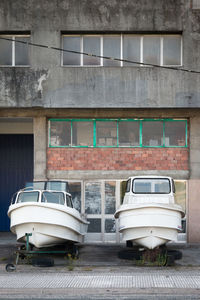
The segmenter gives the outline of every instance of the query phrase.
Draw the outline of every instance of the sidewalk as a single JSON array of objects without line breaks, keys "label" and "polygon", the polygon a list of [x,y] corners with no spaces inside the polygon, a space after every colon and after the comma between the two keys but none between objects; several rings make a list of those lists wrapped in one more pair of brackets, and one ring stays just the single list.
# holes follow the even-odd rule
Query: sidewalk
[{"label": "sidewalk", "polygon": [[119,259],[118,252],[126,247],[123,245],[81,245],[80,250],[79,259],[70,262],[62,257],[55,257],[55,265],[52,267],[41,268],[26,264],[20,264],[16,266],[16,271],[9,273],[5,271],[5,266],[8,261],[16,249],[16,243],[15,238],[12,234],[0,233],[0,299],[148,299],[189,299],[200,299],[200,245],[168,245],[173,249],[178,249],[182,251],[183,255],[182,260],[177,260],[175,265],[171,267],[152,267],[138,266],[131,260]]}]

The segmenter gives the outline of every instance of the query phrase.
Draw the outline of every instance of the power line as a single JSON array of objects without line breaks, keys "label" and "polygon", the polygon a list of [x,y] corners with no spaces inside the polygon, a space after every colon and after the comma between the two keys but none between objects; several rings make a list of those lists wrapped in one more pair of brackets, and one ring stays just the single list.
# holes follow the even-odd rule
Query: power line
[{"label": "power line", "polygon": [[167,66],[161,66],[156,64],[146,63],[141,63],[141,62],[124,59],[117,58],[113,57],[109,57],[100,55],[98,55],[91,53],[83,52],[72,50],[61,48],[51,46],[40,44],[23,41],[10,39],[11,38],[0,37],[1,40],[6,40],[11,42],[15,41],[14,42],[25,44],[28,46],[32,46],[37,47],[64,52],[82,55],[98,58],[101,58],[114,61],[120,62],[124,62],[132,64],[139,65],[154,67],[164,69],[179,71],[197,74],[200,74],[200,71],[193,70],[189,69],[175,67]]}]

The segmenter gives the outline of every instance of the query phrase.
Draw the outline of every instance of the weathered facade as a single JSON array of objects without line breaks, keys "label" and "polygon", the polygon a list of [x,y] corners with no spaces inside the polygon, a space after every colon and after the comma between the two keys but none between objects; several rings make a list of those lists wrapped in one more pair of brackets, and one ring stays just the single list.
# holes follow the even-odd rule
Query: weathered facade
[{"label": "weathered facade", "polygon": [[[34,139],[34,179],[66,179],[72,182],[74,198],[82,212],[88,213],[91,223],[88,241],[119,242],[119,237],[114,231],[113,211],[120,202],[122,195],[122,182],[131,175],[146,174],[168,175],[175,178],[182,203],[186,210],[186,230],[184,236],[187,242],[200,242],[200,226],[198,221],[200,210],[198,195],[200,191],[200,75],[199,65],[200,61],[200,8],[195,1],[177,0],[133,0],[113,0],[109,1],[99,0],[45,0],[41,1],[21,0],[16,1],[2,0],[0,4],[0,37],[17,40],[22,36],[29,37],[28,56],[30,62],[26,65],[17,65],[17,42],[13,41],[12,56],[12,64],[2,62],[7,55],[0,57],[0,135],[32,134]],[[74,37],[80,41],[80,52],[87,52],[84,44],[87,37],[96,37],[101,49],[96,55],[102,56],[108,38],[116,38],[119,44],[121,62],[107,66],[103,58],[99,58],[99,64],[90,65],[84,64],[84,55],[76,53],[80,58],[80,65],[71,65],[64,62],[62,49],[65,37]],[[71,131],[73,135],[74,123],[83,121],[93,127],[95,137],[89,147],[82,144],[53,144],[53,126],[55,122],[71,122]],[[140,133],[138,144],[120,147],[119,123],[125,121],[139,122]],[[140,40],[140,64],[125,64],[123,60],[125,56],[125,47],[123,41],[133,37]],[[117,143],[113,145],[114,132],[107,143],[102,147],[98,143],[98,120],[106,122],[117,122]],[[184,144],[167,144],[168,139],[167,130],[168,122],[186,122]],[[165,64],[165,42],[170,37],[178,38],[180,46],[180,63]],[[160,122],[160,126],[164,126],[161,144],[155,144],[155,133],[151,132],[151,142],[148,146],[144,142],[144,122]],[[147,56],[152,50],[157,42],[159,46],[158,63]],[[173,57],[176,48],[166,52]],[[152,45],[148,38],[155,39]],[[149,65],[142,64],[148,61]]]}]

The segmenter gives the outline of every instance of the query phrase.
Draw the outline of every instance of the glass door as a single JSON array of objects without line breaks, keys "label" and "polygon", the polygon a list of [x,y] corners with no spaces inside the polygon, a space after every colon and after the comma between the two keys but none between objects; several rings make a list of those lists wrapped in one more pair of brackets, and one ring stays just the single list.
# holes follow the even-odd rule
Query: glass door
[{"label": "glass door", "polygon": [[87,218],[90,223],[88,227],[88,232],[86,236],[85,242],[101,242],[105,243],[114,242],[118,242],[118,231],[116,227],[116,221],[114,218],[114,214],[116,210],[116,201],[117,197],[116,188],[116,181],[92,181],[88,182],[85,182],[84,187],[84,207]]}]

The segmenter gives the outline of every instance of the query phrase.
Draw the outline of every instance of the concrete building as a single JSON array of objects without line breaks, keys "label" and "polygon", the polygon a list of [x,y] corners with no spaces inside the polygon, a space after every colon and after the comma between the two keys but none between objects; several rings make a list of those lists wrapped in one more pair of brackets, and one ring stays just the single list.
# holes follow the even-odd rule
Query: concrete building
[{"label": "concrete building", "polygon": [[[75,206],[83,213],[87,213],[90,224],[86,241],[109,242],[119,242],[118,225],[113,218],[113,214],[122,199],[124,182],[130,175],[151,174],[172,176],[176,180],[177,200],[186,210],[186,217],[183,222],[184,231],[178,238],[190,243],[200,242],[200,206],[199,202],[200,184],[200,72],[200,1],[196,0],[56,0],[1,0],[0,6],[0,173],[1,231],[9,230],[9,221],[6,214],[11,194],[24,185],[25,181],[36,179],[68,179]],[[95,54],[96,57],[82,54],[82,52]]]}]

